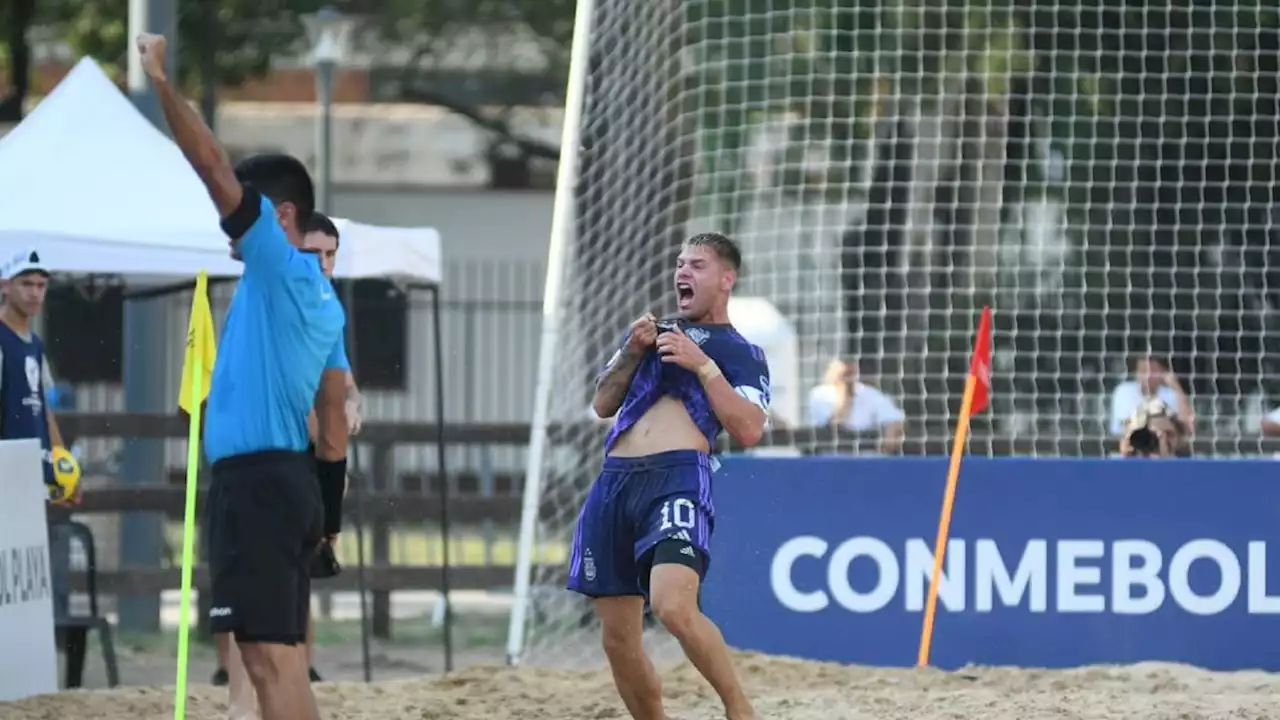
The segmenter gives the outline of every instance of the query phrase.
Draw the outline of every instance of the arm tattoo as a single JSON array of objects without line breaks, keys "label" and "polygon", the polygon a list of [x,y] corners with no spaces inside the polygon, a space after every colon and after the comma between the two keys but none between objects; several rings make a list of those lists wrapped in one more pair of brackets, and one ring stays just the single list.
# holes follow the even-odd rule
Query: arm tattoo
[{"label": "arm tattoo", "polygon": [[597,410],[608,409],[608,414],[602,412],[602,416],[612,416],[620,408],[629,388],[631,380],[639,366],[639,358],[623,353],[618,356],[613,364],[606,369],[597,380],[594,400],[593,404]]}]

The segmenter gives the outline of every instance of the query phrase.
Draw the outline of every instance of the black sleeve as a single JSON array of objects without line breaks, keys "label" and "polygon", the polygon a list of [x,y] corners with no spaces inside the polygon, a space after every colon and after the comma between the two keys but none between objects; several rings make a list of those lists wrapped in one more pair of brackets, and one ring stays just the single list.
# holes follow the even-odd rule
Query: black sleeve
[{"label": "black sleeve", "polygon": [[317,458],[317,477],[320,487],[324,509],[324,535],[334,535],[339,533],[341,529],[343,502],[345,490],[347,462],[345,458],[338,461],[327,461]]},{"label": "black sleeve", "polygon": [[238,240],[245,235],[261,215],[261,196],[259,192],[247,186],[243,188],[242,199],[238,207],[231,212],[228,216],[222,219],[220,224],[224,233],[232,240]]}]

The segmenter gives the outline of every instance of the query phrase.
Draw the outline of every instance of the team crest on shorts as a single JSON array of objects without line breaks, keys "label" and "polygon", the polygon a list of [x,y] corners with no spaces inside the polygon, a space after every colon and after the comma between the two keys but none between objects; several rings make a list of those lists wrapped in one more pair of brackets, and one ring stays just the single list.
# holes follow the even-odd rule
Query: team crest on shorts
[{"label": "team crest on shorts", "polygon": [[584,563],[584,576],[587,581],[593,581],[596,577],[596,567],[592,556],[589,550],[585,552]]}]

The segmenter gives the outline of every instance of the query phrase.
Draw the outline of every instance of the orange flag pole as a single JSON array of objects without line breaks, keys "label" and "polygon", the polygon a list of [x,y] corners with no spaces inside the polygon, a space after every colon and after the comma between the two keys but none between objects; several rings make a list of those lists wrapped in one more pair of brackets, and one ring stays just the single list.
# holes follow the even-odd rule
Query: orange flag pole
[{"label": "orange flag pole", "polygon": [[929,663],[930,653],[940,584],[962,458],[972,415],[982,412],[989,406],[990,395],[991,309],[984,306],[981,318],[970,371],[966,380],[950,461],[935,544],[934,558],[918,650],[917,667],[926,667]]}]

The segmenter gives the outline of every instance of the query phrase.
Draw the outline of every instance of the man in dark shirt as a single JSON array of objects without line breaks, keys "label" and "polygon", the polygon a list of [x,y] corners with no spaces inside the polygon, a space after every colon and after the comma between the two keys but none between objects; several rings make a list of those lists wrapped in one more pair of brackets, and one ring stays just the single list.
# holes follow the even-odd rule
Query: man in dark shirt
[{"label": "man in dark shirt", "polygon": [[[0,270],[0,289],[3,293],[3,303],[0,307],[0,440],[39,438],[43,452],[44,481],[49,487],[55,484],[51,453],[53,448],[63,446],[63,440],[47,396],[54,385],[43,341],[32,329],[31,323],[42,311],[51,274],[35,250],[29,250],[9,259]],[[48,512],[51,571],[55,615],[68,612],[69,598],[70,541],[62,525],[71,518],[70,506],[78,504],[80,493],[78,488],[69,498],[53,502]]]},{"label": "man in dark shirt", "polygon": [[[314,204],[314,188],[303,164],[289,156],[269,155],[249,158],[233,169],[207,126],[167,77],[164,65],[165,39],[145,33],[137,41],[142,67],[153,83],[173,138],[206,186],[231,241],[232,255],[244,262],[244,270],[226,316],[206,410],[204,448],[214,474],[206,505],[211,602],[210,619],[214,634],[233,634],[258,698],[264,720],[319,720],[309,678],[304,644],[310,603],[310,566],[321,542],[332,542],[340,528],[347,439],[344,392],[347,363],[343,333],[345,314],[315,255],[298,251]],[[307,416],[314,405],[319,428],[316,457],[308,456]]]},{"label": "man in dark shirt", "polygon": [[737,246],[724,235],[708,233],[688,239],[678,257],[674,280],[679,317],[660,321],[647,314],[634,322],[598,380],[592,407],[600,418],[618,416],[606,439],[604,464],[581,509],[571,549],[568,588],[593,599],[602,627],[604,646],[620,695],[634,719],[665,718],[658,677],[643,648],[643,615],[646,596],[653,613],[678,640],[688,657],[721,697],[728,720],[754,720],[753,707],[742,689],[720,630],[699,610],[698,593],[710,561],[709,546],[714,524],[711,478],[714,462],[710,455],[720,431],[725,431],[740,445],[750,447],[762,440],[770,401],[769,370],[762,350],[745,340],[728,322],[728,301],[741,264]]},{"label": "man in dark shirt", "polygon": [[[340,233],[332,220],[321,212],[314,212],[308,224],[301,249],[303,252],[315,254],[319,259],[322,271],[327,278],[333,280],[340,241]],[[348,429],[350,436],[359,434],[363,419],[363,398],[354,379],[353,373],[349,370],[346,374],[345,392]]]},{"label": "man in dark shirt", "polygon": [[0,439],[36,438],[40,440],[45,458],[45,483],[54,484],[50,455],[52,449],[63,445],[57,422],[47,400],[47,394],[53,387],[52,376],[42,340],[31,328],[31,321],[41,313],[51,275],[35,250],[22,253],[8,261],[0,272],[0,284],[3,288],[4,301],[0,308]]}]

